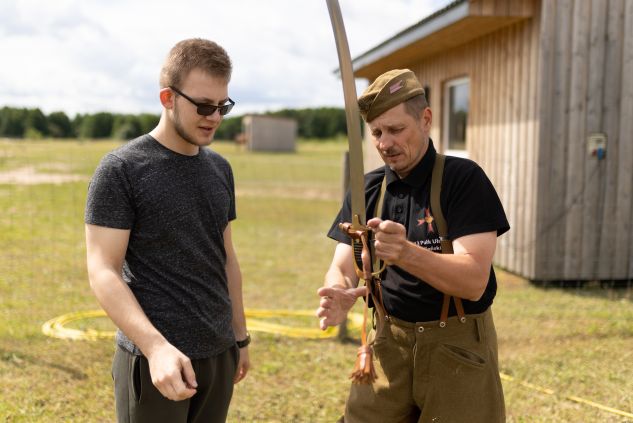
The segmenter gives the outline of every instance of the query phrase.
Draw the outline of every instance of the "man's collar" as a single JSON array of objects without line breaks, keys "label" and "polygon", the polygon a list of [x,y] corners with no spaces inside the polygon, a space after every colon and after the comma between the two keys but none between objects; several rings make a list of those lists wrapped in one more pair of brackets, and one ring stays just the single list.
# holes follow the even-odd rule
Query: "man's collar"
[{"label": "man's collar", "polygon": [[410,186],[416,188],[422,187],[429,177],[430,177],[435,160],[436,152],[431,139],[429,137],[429,144],[426,152],[422,158],[418,163],[405,178],[400,179],[398,175],[385,164],[385,173],[387,185],[391,184],[392,182],[400,180]]}]

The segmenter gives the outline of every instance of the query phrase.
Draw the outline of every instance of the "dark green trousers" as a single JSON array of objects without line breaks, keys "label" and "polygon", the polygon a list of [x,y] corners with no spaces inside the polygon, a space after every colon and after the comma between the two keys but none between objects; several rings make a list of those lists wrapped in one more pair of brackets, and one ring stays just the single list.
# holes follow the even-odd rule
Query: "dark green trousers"
[{"label": "dark green trousers", "polygon": [[198,385],[197,392],[193,397],[180,401],[172,401],[164,397],[152,383],[147,359],[142,356],[135,356],[118,347],[115,353],[112,370],[115,392],[117,423],[225,423],[233,390],[233,381],[239,358],[239,352],[236,346],[215,357],[191,360]]},{"label": "dark green trousers", "polygon": [[460,323],[456,317],[449,318],[446,327],[441,328],[438,322],[411,323],[377,315],[376,329],[369,334],[368,342],[373,344],[373,358],[378,377],[372,385],[352,385],[344,416],[345,423],[429,423],[496,423],[505,422],[505,407],[498,367],[497,338],[491,311],[480,314],[468,315],[465,323]]}]

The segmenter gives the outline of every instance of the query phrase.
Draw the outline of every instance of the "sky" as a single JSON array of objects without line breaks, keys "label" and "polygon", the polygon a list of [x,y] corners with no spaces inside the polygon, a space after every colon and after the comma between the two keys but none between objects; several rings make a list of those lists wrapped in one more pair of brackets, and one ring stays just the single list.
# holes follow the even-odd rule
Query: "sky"
[{"label": "sky", "polygon": [[[225,48],[233,61],[233,72],[228,94],[237,103],[231,115],[277,110],[283,108],[344,107],[344,100],[341,81],[334,72],[338,67],[338,56],[325,0],[184,0],[178,1],[161,0],[1,0],[0,5],[0,106],[39,108],[45,113],[64,111],[71,117],[78,113],[94,113],[102,111],[117,113],[161,113],[158,97],[158,74],[169,49],[179,40],[196,37],[211,39]],[[451,0],[339,0],[352,58],[356,57],[448,4]],[[362,90],[368,82],[357,79],[357,91]]]}]

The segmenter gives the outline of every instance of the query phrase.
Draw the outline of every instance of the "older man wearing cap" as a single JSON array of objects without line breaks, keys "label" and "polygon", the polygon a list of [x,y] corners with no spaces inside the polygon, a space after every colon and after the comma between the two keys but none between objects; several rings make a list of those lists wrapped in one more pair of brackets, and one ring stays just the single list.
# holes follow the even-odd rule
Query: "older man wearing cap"
[{"label": "older man wearing cap", "polygon": [[[376,256],[387,264],[373,297],[374,307],[374,327],[367,340],[372,347],[377,379],[370,384],[352,384],[343,420],[348,423],[393,422],[477,422],[488,423],[505,421],[504,399],[498,371],[497,338],[490,307],[496,294],[496,281],[492,263],[497,237],[509,230],[509,225],[496,191],[482,169],[474,161],[437,154],[430,136],[432,115],[423,90],[412,70],[391,70],[378,77],[358,99],[360,112],[370,129],[374,144],[386,165],[365,175],[367,225],[372,229]],[[351,222],[351,207],[349,194],[328,234],[337,244],[332,263],[325,277],[325,286],[318,290],[321,300],[317,313],[322,329],[340,324],[358,297],[365,294],[365,287],[359,287],[353,263],[353,253],[348,236],[339,229],[339,222]]]}]

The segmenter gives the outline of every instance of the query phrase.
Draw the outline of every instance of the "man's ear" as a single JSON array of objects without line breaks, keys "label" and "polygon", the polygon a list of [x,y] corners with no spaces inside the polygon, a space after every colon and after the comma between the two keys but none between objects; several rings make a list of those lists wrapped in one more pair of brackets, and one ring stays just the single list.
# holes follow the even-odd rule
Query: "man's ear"
[{"label": "man's ear", "polygon": [[174,99],[175,97],[173,91],[169,88],[162,88],[159,92],[159,96],[161,104],[162,104],[165,109],[172,109],[174,106]]},{"label": "man's ear", "polygon": [[432,122],[432,112],[430,108],[426,107],[421,113],[421,119],[423,127],[425,130],[429,131],[431,130]]}]

